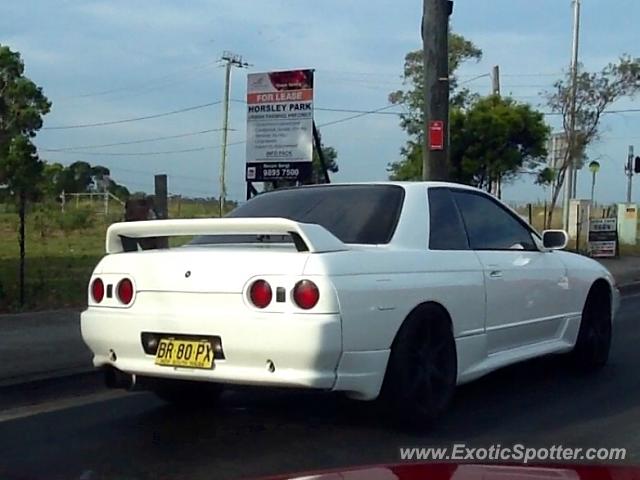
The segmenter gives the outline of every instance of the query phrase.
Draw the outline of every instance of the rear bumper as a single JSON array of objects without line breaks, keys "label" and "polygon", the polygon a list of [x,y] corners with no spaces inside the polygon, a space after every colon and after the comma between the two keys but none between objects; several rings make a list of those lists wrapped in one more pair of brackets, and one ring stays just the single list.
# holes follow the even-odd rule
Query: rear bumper
[{"label": "rear bumper", "polygon": [[[188,311],[183,315],[134,312],[130,310],[91,307],[81,314],[81,328],[83,339],[94,354],[93,364],[97,367],[111,366],[126,373],[154,377],[254,385],[264,385],[332,389],[336,382],[338,366],[342,352],[340,314],[265,314],[225,315],[223,320],[213,315]],[[225,360],[216,360],[213,370],[156,366],[154,356],[145,353],[141,341],[141,332],[163,332],[170,334],[217,336],[221,338]],[[269,362],[275,366],[275,370],[268,368]]]}]

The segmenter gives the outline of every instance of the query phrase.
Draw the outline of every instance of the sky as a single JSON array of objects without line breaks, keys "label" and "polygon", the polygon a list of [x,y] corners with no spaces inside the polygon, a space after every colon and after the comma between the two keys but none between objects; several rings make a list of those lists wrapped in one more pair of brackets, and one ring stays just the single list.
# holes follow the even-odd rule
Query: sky
[{"label": "sky", "polygon": [[[371,110],[388,105],[388,93],[402,87],[403,55],[420,47],[421,0],[139,0],[87,1],[74,0],[4,0],[0,5],[0,43],[22,53],[27,75],[41,87],[54,105],[35,141],[44,160],[66,164],[81,160],[110,167],[112,178],[134,190],[152,192],[154,173],[168,173],[170,193],[202,197],[219,195],[220,148],[224,70],[218,61],[225,49],[241,55],[252,66],[232,71],[231,99],[245,99],[247,73],[294,68],[315,68],[315,107],[320,108]],[[567,70],[571,52],[572,9],[570,0],[455,0],[451,29],[474,42],[483,52],[482,61],[464,64],[457,72],[461,83],[482,95],[490,93],[491,80],[488,75],[493,65],[500,65],[502,93],[547,111],[542,94]],[[387,164],[400,159],[400,149],[407,138],[395,115],[368,115],[323,127],[322,125],[354,114],[316,110],[314,114],[325,144],[336,147],[340,170],[331,180],[342,182],[388,179]],[[640,57],[640,36],[636,20],[640,17],[640,0],[582,0],[580,60],[588,70],[598,70],[624,53]],[[602,138],[588,149],[588,156],[601,164],[595,199],[602,202],[623,201],[627,185],[623,169],[629,145],[636,143],[636,152],[640,154],[640,113],[608,114],[602,124]],[[241,201],[245,195],[244,177],[246,105],[233,100],[230,115],[227,197]],[[504,188],[504,198],[511,202],[542,201],[550,195],[526,177]],[[146,120],[83,128],[55,128],[150,116],[210,103],[214,105]],[[578,197],[589,198],[591,178],[587,170],[579,172]],[[640,98],[620,100],[613,108],[640,108]],[[98,146],[81,150],[54,151],[75,146]],[[640,201],[640,182],[635,188],[634,201]],[[557,119],[547,116],[550,126],[557,128]],[[145,140],[167,136],[175,138],[152,141]]]}]

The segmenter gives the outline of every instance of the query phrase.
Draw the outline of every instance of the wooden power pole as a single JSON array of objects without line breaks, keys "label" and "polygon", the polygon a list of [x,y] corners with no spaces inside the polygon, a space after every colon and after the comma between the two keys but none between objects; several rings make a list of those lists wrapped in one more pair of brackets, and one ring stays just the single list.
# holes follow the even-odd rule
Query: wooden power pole
[{"label": "wooden power pole", "polygon": [[231,67],[245,68],[250,65],[242,60],[241,56],[225,50],[222,56],[221,61],[225,63],[225,81],[223,103],[222,144],[220,171],[219,217],[223,217],[226,197],[226,171],[227,149],[228,129],[229,107],[231,71]]},{"label": "wooden power pole", "polygon": [[[500,75],[499,66],[495,65],[492,70],[491,78],[492,82],[492,94],[498,96],[501,94],[500,89]],[[497,198],[501,198],[501,176],[498,174],[496,177],[491,179],[491,193],[497,197]]]},{"label": "wooden power pole", "polygon": [[449,18],[453,8],[453,0],[423,0],[423,17],[422,26],[424,77],[424,119],[425,136],[423,144],[423,180],[447,180],[449,175],[449,85],[448,42]]},{"label": "wooden power pole", "polygon": [[580,0],[573,0],[573,32],[572,47],[571,70],[571,87],[570,110],[569,140],[568,144],[569,154],[568,165],[565,172],[565,178],[566,182],[565,191],[565,195],[563,201],[563,228],[568,231],[569,227],[569,219],[570,201],[575,195],[574,191],[576,159],[577,144],[576,139],[576,107],[577,85],[580,20]]},{"label": "wooden power pole", "polygon": [[492,94],[495,95],[500,95],[500,73],[499,66],[495,65],[492,70],[491,81],[492,79]]}]

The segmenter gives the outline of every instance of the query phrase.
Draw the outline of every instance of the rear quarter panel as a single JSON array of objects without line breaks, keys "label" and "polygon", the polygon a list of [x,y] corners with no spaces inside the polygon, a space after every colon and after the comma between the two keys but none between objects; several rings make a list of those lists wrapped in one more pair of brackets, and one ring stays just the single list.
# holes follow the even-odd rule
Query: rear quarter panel
[{"label": "rear quarter panel", "polygon": [[305,267],[305,274],[328,275],[336,289],[342,320],[344,351],[382,350],[390,348],[396,333],[404,320],[415,307],[422,303],[432,301],[441,304],[449,313],[452,319],[454,334],[457,338],[484,331],[485,309],[484,275],[474,252],[439,252],[424,250],[395,250],[384,247],[311,256]]}]

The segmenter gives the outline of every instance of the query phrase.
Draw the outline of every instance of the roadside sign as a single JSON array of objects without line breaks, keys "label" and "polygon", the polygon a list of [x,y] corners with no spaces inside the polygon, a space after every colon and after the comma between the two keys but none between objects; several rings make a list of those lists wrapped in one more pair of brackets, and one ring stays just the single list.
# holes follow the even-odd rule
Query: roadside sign
[{"label": "roadside sign", "polygon": [[444,122],[440,120],[433,120],[435,121],[430,121],[428,131],[429,129],[429,146],[430,150],[444,150]]},{"label": "roadside sign", "polygon": [[257,182],[279,180],[295,180],[302,181],[310,177],[313,155],[313,69],[248,74],[247,94],[247,120],[246,181]]},{"label": "roadside sign", "polygon": [[602,219],[591,219],[589,224],[588,245],[589,252],[592,257],[615,257],[617,248],[617,218],[604,218]]}]

